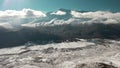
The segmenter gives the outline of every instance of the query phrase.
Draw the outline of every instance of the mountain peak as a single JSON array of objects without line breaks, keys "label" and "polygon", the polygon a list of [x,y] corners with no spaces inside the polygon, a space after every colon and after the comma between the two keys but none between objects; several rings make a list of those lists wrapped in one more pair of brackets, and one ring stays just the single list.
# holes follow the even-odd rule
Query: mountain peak
[{"label": "mountain peak", "polygon": [[66,12],[70,12],[71,10],[61,8],[59,9],[58,10]]}]

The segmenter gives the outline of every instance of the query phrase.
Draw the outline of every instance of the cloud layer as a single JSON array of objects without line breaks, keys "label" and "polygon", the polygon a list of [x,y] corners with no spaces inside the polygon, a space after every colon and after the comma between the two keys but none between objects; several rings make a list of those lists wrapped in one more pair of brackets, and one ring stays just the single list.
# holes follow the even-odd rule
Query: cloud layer
[{"label": "cloud layer", "polygon": [[110,24],[115,24],[120,23],[120,14],[119,12],[113,13],[108,11],[104,11],[88,12],[84,12],[69,10],[70,11],[66,10],[68,11],[64,10],[59,10],[55,12],[47,13],[43,13],[43,12],[30,9],[24,9],[20,11],[12,10],[0,11],[0,26],[6,28],[10,29],[13,28],[18,27],[16,28],[23,26],[35,27],[36,25],[40,25],[44,26],[47,25],[47,26],[51,25],[55,25],[70,24],[82,24],[80,23],[85,24],[99,23]]},{"label": "cloud layer", "polygon": [[79,18],[81,18],[90,19],[86,21],[85,20],[81,22],[86,23],[100,23],[109,24],[114,23],[112,24],[116,23],[120,23],[120,13],[119,12],[115,13],[110,12],[106,11],[101,11],[91,12],[79,13],[81,12],[72,11],[71,13],[74,17]]},{"label": "cloud layer", "polygon": [[12,10],[0,11],[0,26],[2,26],[9,29],[12,28],[13,28],[19,25],[20,26],[25,23],[29,23],[33,21],[34,19],[44,17],[47,15],[45,14],[44,13],[40,11],[36,11],[31,9],[24,9],[20,11]]}]

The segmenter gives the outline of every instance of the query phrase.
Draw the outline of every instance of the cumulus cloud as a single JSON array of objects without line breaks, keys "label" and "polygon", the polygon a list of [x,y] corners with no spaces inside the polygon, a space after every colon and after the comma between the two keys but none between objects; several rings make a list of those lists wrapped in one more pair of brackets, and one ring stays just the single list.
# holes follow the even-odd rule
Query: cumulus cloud
[{"label": "cumulus cloud", "polygon": [[37,11],[30,9],[24,9],[20,11],[12,10],[0,11],[0,17],[4,18],[7,17],[16,17],[20,18],[31,17],[45,17],[46,16],[43,12],[39,11]]},{"label": "cumulus cloud", "polygon": [[[36,19],[37,18],[41,18],[46,17],[46,14],[40,11],[38,11],[30,9],[24,9],[20,11],[12,10],[0,11],[0,26],[4,25],[2,26],[4,27],[8,28],[6,27],[10,28],[13,28],[11,27],[15,28],[13,26],[17,27],[15,26],[20,26],[25,23],[29,23]],[[9,25],[9,27],[8,27],[8,23]]]},{"label": "cumulus cloud", "polygon": [[89,23],[87,24],[92,23],[98,23],[111,24],[112,22],[112,24],[116,23],[120,23],[120,13],[119,12],[115,13],[110,12],[106,11],[100,11],[92,12],[88,12],[80,13],[82,12],[71,11],[71,13],[73,16],[74,17],[81,19],[85,18],[83,19],[90,19],[86,21],[85,20],[81,23]]}]

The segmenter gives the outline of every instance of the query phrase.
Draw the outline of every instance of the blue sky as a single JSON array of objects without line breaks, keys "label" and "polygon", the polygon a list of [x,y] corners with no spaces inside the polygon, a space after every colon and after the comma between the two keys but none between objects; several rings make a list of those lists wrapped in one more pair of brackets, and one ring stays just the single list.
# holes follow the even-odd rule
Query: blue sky
[{"label": "blue sky", "polygon": [[51,11],[52,11],[56,10],[60,8],[69,9],[78,10],[93,11],[101,10],[104,11],[104,10],[109,11],[120,11],[120,0],[0,0],[0,10],[6,10],[10,9],[11,10],[20,10],[24,8],[28,8],[36,10],[48,11],[46,12]]}]

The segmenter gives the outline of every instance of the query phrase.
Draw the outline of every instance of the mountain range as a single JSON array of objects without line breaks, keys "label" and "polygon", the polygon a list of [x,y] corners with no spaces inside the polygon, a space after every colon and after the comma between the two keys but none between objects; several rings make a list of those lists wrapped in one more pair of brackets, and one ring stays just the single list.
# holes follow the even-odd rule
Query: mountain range
[{"label": "mountain range", "polygon": [[76,41],[78,37],[79,38],[91,39],[95,38],[110,39],[119,39],[120,37],[120,13],[118,12],[115,13],[107,11],[97,11],[93,12],[85,11],[79,11],[64,9],[60,9],[56,11],[50,12],[43,12],[30,9],[24,9],[20,11],[11,10],[1,11],[0,14],[0,48],[5,47],[9,47],[23,45],[28,42],[32,42],[38,44],[46,44],[50,42],[55,42],[57,43],[65,41]]}]

